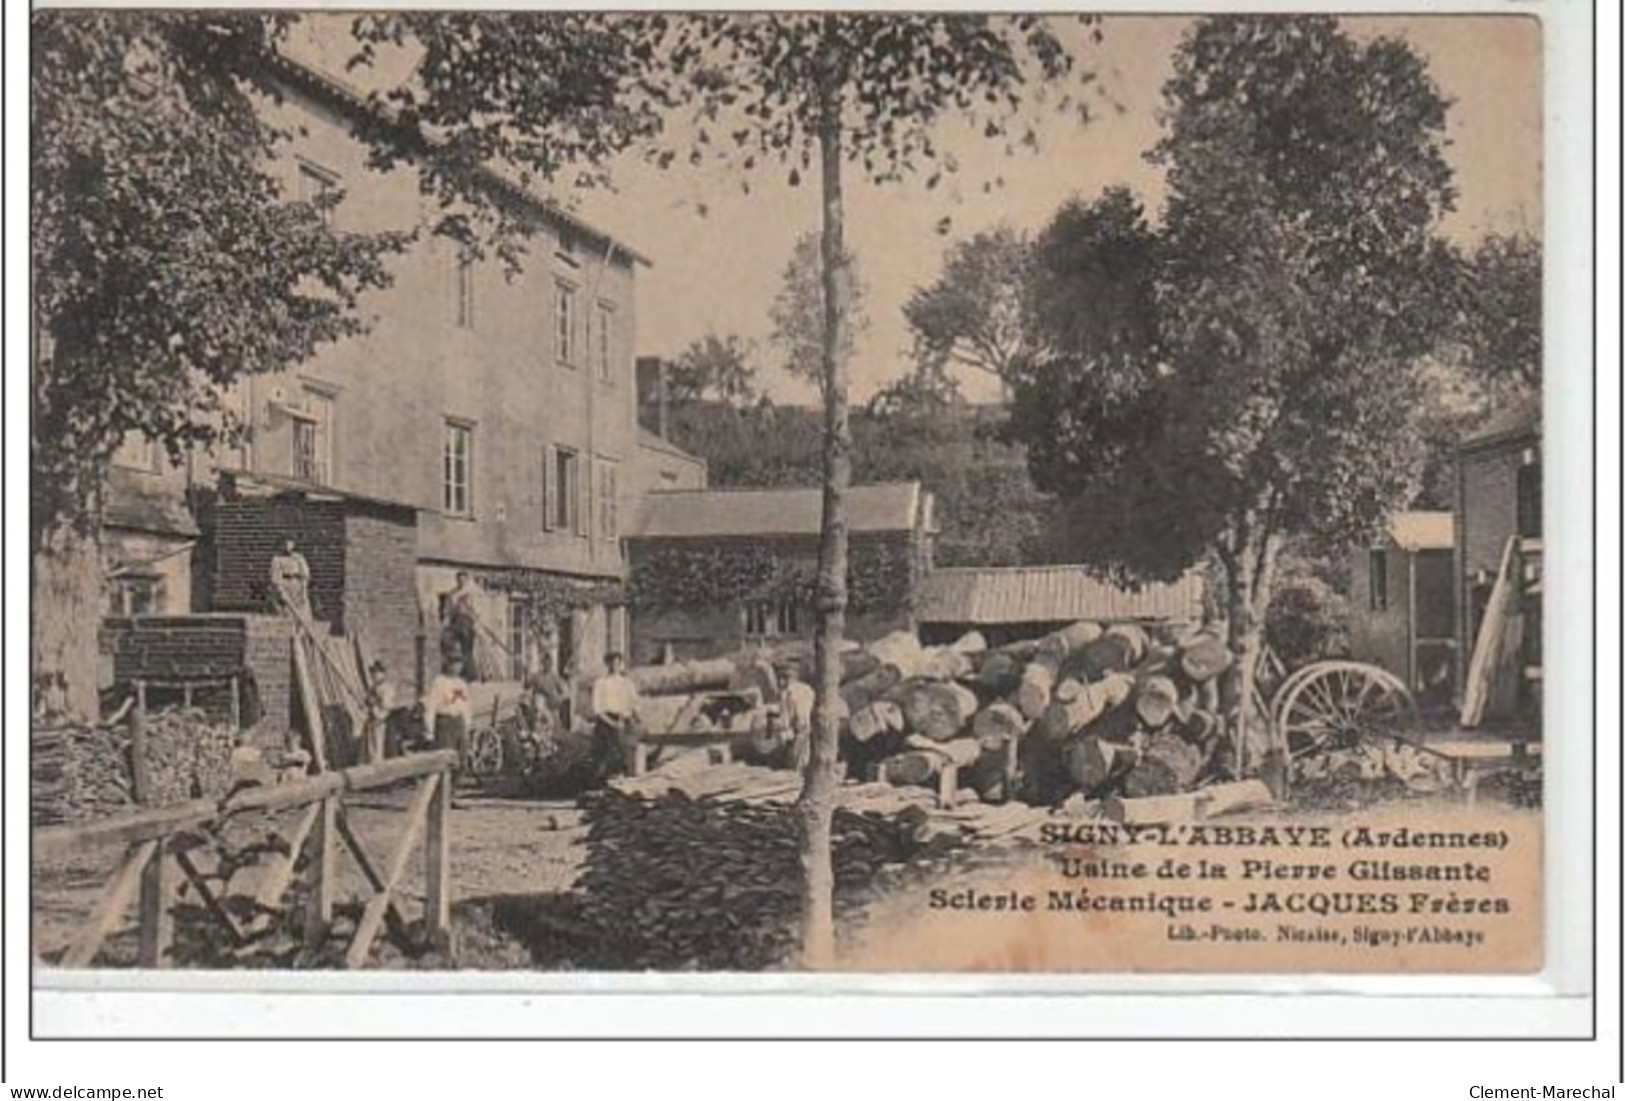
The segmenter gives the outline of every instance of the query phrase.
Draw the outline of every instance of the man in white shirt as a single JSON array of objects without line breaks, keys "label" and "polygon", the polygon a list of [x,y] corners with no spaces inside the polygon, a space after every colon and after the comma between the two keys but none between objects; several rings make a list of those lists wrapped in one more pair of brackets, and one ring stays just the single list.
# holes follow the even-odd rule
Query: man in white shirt
[{"label": "man in white shirt", "polygon": [[642,737],[638,720],[639,696],[635,683],[625,674],[625,663],[622,654],[612,652],[606,656],[606,673],[595,681],[591,695],[591,703],[594,719],[594,753],[600,781],[625,768],[632,749]]},{"label": "man in white shirt", "polygon": [[468,684],[463,677],[462,663],[453,658],[445,663],[441,674],[437,675],[431,683],[422,701],[424,728],[436,748],[453,748],[461,752],[472,718],[472,708]]},{"label": "man in white shirt", "polygon": [[310,613],[308,589],[311,578],[311,572],[307,559],[297,550],[293,539],[284,540],[283,552],[272,557],[270,570],[272,587],[281,607],[294,610],[307,617]]}]

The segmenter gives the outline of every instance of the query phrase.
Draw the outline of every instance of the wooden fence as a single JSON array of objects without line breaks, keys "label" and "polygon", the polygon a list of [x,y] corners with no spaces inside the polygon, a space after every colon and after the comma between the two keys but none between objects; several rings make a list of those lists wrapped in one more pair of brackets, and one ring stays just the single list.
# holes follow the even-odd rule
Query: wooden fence
[{"label": "wooden fence", "polygon": [[[233,916],[191,857],[193,831],[246,813],[304,809],[288,839],[288,851],[260,868],[251,894],[262,909],[274,908],[291,885],[300,852],[310,848],[310,887],[303,916],[302,938],[308,947],[324,942],[332,926],[338,850],[347,851],[372,889],[345,954],[346,967],[363,967],[378,934],[386,924],[397,938],[405,938],[406,923],[396,898],[420,835],[424,835],[426,876],[423,930],[429,944],[439,948],[449,945],[449,817],[454,750],[438,750],[242,791],[221,802],[206,800],[140,810],[84,824],[36,830],[32,841],[36,858],[82,854],[118,844],[126,853],[107,882],[91,917],[72,940],[60,962],[65,967],[88,967],[137,899],[139,920],[138,966],[157,969],[168,965],[177,870],[192,885],[205,907],[240,947],[252,943],[252,931]],[[362,845],[344,812],[345,795],[416,779],[417,783],[399,838],[386,863],[380,868]]]}]

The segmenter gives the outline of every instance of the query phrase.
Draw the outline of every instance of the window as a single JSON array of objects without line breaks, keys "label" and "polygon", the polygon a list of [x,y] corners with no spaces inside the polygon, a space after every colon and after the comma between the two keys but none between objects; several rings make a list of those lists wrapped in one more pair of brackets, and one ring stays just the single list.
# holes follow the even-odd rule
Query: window
[{"label": "window", "polygon": [[585,519],[581,508],[580,461],[577,451],[562,447],[555,447],[545,465],[544,474],[545,482],[543,514],[545,530],[574,531],[578,534],[586,534]]},{"label": "window", "polygon": [[108,589],[108,613],[115,616],[133,616],[163,614],[166,609],[166,583],[162,575],[142,565],[126,566],[115,574]]},{"label": "window", "polygon": [[575,289],[567,283],[559,282],[555,288],[555,342],[557,359],[562,365],[573,366],[575,362],[574,332],[575,326]]},{"label": "window", "polygon": [[336,191],[338,178],[337,174],[309,162],[301,161],[297,170],[295,197],[298,202],[324,204],[317,207],[323,224],[331,228],[333,207],[327,204],[332,194]]},{"label": "window", "polygon": [[121,468],[148,473],[158,472],[160,450],[154,440],[142,432],[127,432],[111,459],[113,465]]},{"label": "window", "polygon": [[599,479],[597,503],[599,534],[604,540],[613,540],[618,538],[617,484],[617,466],[613,460],[599,460]]},{"label": "window", "polygon": [[1389,607],[1388,588],[1388,556],[1385,548],[1372,548],[1369,552],[1369,606],[1371,611],[1384,611]]},{"label": "window", "polygon": [[474,325],[474,295],[475,261],[472,255],[465,250],[460,250],[455,258],[455,278],[457,299],[456,306],[456,322],[458,327],[472,329]]},{"label": "window", "polygon": [[443,462],[443,510],[449,514],[459,516],[472,516],[473,427],[469,424],[447,420],[445,427]]},{"label": "window", "polygon": [[766,638],[795,635],[799,628],[798,606],[793,599],[747,601],[744,606],[744,633],[749,638]]},{"label": "window", "polygon": [[596,309],[596,332],[595,355],[599,378],[607,382],[613,382],[614,378],[612,354],[614,310],[612,305],[600,301]]},{"label": "window", "polygon": [[331,394],[306,387],[302,403],[289,411],[293,417],[292,440],[292,473],[295,478],[317,484],[329,484],[331,480],[331,453],[334,398]]}]

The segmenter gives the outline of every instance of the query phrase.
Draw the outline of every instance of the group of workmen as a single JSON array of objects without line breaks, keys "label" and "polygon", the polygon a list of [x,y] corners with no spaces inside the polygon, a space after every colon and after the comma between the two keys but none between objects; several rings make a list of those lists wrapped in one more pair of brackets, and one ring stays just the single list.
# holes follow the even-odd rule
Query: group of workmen
[{"label": "group of workmen", "polygon": [[[440,640],[440,669],[421,698],[421,739],[434,747],[462,749],[474,716],[469,680],[478,679],[475,653],[480,626],[477,587],[467,571],[458,571],[454,588],[447,594]],[[620,652],[609,652],[604,659],[605,672],[593,681],[590,696],[593,761],[600,781],[627,768],[643,735],[639,693]],[[548,741],[576,728],[575,699],[570,681],[556,670],[551,654],[543,649],[525,677],[519,708],[527,730],[534,736]],[[396,692],[384,662],[375,659],[366,670],[366,714],[360,749],[363,761],[382,760],[388,750],[386,733],[399,713]],[[798,765],[804,759],[811,726],[813,689],[793,670],[769,710],[769,719]],[[271,581],[281,607],[290,614],[308,617],[311,570],[290,539],[272,560]]]}]

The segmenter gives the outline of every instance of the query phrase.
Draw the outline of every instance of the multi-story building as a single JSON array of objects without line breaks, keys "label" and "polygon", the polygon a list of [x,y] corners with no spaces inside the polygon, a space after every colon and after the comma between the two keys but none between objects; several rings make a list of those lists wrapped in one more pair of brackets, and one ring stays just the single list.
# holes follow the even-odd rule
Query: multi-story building
[{"label": "multi-story building", "polygon": [[[119,584],[113,613],[266,610],[270,559],[289,537],[311,561],[316,615],[344,630],[360,630],[393,667],[421,666],[441,615],[440,600],[464,570],[483,588],[490,655],[514,674],[538,647],[556,648],[563,663],[591,673],[607,649],[626,648],[627,628],[619,588],[626,572],[621,540],[639,494],[652,487],[703,487],[705,464],[638,427],[634,372],[635,275],[644,258],[608,234],[492,175],[493,197],[528,218],[534,230],[520,271],[510,273],[497,258],[474,260],[449,239],[425,232],[392,262],[393,284],[362,299],[368,332],[325,348],[292,372],[251,377],[226,396],[226,405],[246,429],[241,445],[176,466],[136,439],[121,451],[110,496],[108,544]],[[351,126],[370,109],[361,94],[307,64],[281,57],[273,67],[286,95],[265,109],[299,135],[277,167],[293,197],[334,189],[343,196],[330,213],[336,229],[369,232],[424,227],[436,213],[411,170],[378,171]]]}]

